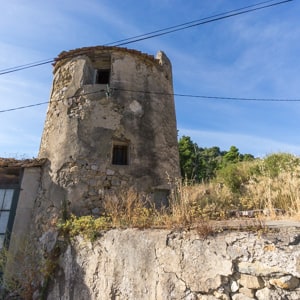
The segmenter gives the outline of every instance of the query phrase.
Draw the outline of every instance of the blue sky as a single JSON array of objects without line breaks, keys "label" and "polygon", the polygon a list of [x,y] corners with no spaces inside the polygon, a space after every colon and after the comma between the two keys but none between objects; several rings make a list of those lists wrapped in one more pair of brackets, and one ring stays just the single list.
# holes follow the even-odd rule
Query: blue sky
[{"label": "blue sky", "polygon": [[[295,0],[285,4],[180,31],[167,35],[131,44],[125,47],[136,49],[154,55],[162,49],[171,60],[173,68],[174,93],[181,94],[227,97],[256,98],[300,99],[300,20],[299,16],[300,2]],[[50,1],[28,0],[11,0],[1,2],[2,12],[0,23],[0,70],[41,60],[54,58],[62,51],[80,47],[101,45],[152,31],[214,15],[260,2],[247,0],[140,0],[54,0]],[[276,152],[289,152],[300,156],[300,141],[299,128],[300,102],[276,102],[242,101],[175,97],[178,130],[179,136],[188,135],[201,147],[219,146],[223,150],[228,150],[232,144],[239,148],[241,153],[250,153],[256,156],[262,156]],[[10,112],[0,113],[0,157],[37,157],[47,106],[42,105],[34,107]],[[52,82],[52,64],[42,66],[0,76],[0,110],[48,101]]]}]

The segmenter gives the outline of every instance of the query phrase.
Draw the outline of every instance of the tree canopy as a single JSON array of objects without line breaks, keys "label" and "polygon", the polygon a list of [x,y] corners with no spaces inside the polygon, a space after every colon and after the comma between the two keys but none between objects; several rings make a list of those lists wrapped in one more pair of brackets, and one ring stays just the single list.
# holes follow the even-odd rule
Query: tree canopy
[{"label": "tree canopy", "polygon": [[233,164],[242,161],[246,161],[253,160],[254,156],[250,154],[241,154],[238,148],[234,146],[230,147],[229,151],[221,151],[219,147],[215,146],[210,148],[202,148],[197,145],[189,136],[182,136],[179,140],[179,150],[180,162],[181,174],[185,179],[196,181],[194,182],[208,181],[216,176],[216,171],[230,164]]}]

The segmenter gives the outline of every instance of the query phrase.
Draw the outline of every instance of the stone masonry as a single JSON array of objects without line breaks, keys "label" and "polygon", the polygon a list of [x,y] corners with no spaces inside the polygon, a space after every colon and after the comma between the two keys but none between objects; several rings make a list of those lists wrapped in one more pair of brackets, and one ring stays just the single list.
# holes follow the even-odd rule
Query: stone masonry
[{"label": "stone masonry", "polygon": [[294,300],[300,299],[300,249],[299,228],[283,228],[259,233],[251,232],[223,232],[206,238],[202,237],[195,231],[139,230],[132,229],[122,230],[111,230],[105,233],[94,243],[89,242],[78,236],[61,256],[59,260],[60,269],[50,289],[48,300],[60,299],[121,300],[141,299],[154,300],[180,299],[193,300],[247,300],[251,299],[262,300],[277,300],[281,299]]},{"label": "stone masonry", "polygon": [[146,195],[159,205],[165,203],[170,186],[168,180],[180,177],[176,122],[173,92],[171,63],[162,51],[155,57],[136,51],[123,48],[97,46],[99,47],[83,48],[61,53],[55,61],[52,92],[40,148],[39,158],[47,158],[48,162],[44,167],[42,178],[42,188],[37,202],[38,216],[44,212],[53,217],[59,215],[63,202],[69,211],[78,215],[99,214],[104,196],[117,195],[129,189],[133,189],[137,192]]}]

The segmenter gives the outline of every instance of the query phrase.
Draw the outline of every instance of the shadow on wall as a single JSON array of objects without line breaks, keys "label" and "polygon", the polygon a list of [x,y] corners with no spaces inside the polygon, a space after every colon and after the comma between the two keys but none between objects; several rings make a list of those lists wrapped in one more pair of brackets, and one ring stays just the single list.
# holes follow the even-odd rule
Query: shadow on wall
[{"label": "shadow on wall", "polygon": [[85,284],[84,279],[85,270],[82,266],[83,261],[81,256],[77,257],[75,251],[69,243],[65,252],[61,256],[60,260],[61,264],[58,269],[54,278],[49,285],[48,290],[47,300],[67,299],[74,300],[92,300],[89,287]]}]

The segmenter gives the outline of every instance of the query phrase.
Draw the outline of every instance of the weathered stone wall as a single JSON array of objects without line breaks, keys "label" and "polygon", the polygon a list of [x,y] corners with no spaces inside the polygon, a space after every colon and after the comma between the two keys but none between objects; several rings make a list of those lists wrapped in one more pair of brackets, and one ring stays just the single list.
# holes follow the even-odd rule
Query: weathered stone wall
[{"label": "weathered stone wall", "polygon": [[59,261],[60,269],[51,285],[47,300],[66,299],[74,300],[103,299],[135,299],[190,299],[201,299],[205,300],[226,299],[240,300],[255,299],[261,300],[276,299],[300,299],[300,233],[298,228],[284,228],[275,232],[269,231],[265,233],[237,232],[225,232],[204,239],[195,231],[170,232],[165,230],[111,230],[107,232],[93,244],[79,237],[75,239],[61,256]]},{"label": "weathered stone wall", "polygon": [[[44,166],[42,181],[42,192],[39,199],[40,212],[47,211],[53,216],[60,212],[59,202],[66,201],[71,212],[82,215],[98,213],[104,196],[113,191],[119,192],[132,187],[141,192],[150,194],[157,190],[168,190],[168,175],[172,178],[180,177],[176,122],[173,93],[171,63],[161,51],[156,58],[138,52],[116,47],[95,47],[67,52],[60,55],[55,65],[52,92],[39,153],[39,157],[47,158],[50,163]],[[127,165],[112,165],[112,154],[113,144],[128,144],[129,160]],[[95,70],[103,65],[110,68],[110,81],[108,91],[106,85],[93,83]]]},{"label": "weathered stone wall", "polygon": [[32,214],[35,200],[38,192],[41,174],[41,167],[27,167],[23,169],[22,180],[20,187],[20,190],[18,202],[14,219],[14,222],[11,234],[9,250],[12,255],[15,255],[19,248],[19,243],[22,243],[22,240],[29,234],[32,221]]}]

